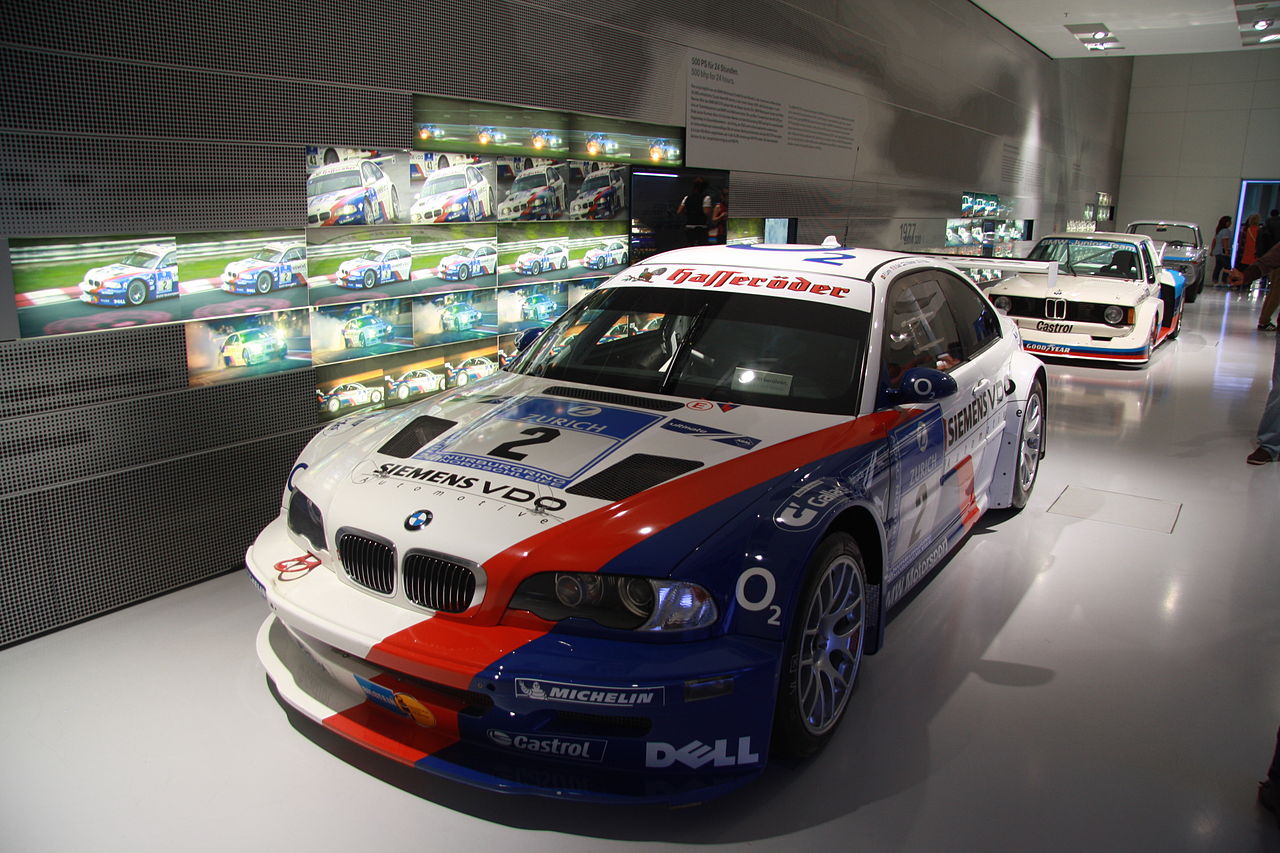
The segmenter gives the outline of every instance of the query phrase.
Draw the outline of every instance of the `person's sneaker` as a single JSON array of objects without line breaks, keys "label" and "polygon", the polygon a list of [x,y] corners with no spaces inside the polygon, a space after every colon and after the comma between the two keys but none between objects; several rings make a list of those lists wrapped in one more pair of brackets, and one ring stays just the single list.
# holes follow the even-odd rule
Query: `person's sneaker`
[{"label": "person's sneaker", "polygon": [[1268,464],[1275,461],[1269,452],[1264,447],[1257,447],[1246,459],[1248,465],[1261,465]]},{"label": "person's sneaker", "polygon": [[1258,330],[1265,331],[1272,331],[1276,330],[1277,326],[1274,322],[1269,321],[1263,325],[1261,323],[1257,326]]},{"label": "person's sneaker", "polygon": [[1259,783],[1257,798],[1258,803],[1264,808],[1276,815],[1277,823],[1280,824],[1280,790],[1269,780],[1265,780]]}]

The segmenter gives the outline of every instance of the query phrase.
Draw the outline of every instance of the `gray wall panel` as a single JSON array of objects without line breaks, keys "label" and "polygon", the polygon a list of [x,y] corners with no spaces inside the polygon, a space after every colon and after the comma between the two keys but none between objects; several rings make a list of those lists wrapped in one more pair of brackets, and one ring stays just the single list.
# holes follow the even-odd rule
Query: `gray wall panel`
[{"label": "gray wall panel", "polygon": [[[737,216],[796,215],[803,240],[843,235],[849,242],[896,247],[904,222],[923,234],[939,233],[965,190],[1001,193],[1043,232],[1060,224],[1100,190],[1117,192],[1131,60],[1051,61],[965,0],[745,0],[735,3],[681,0],[451,0],[332,4],[295,0],[119,3],[48,1],[8,7],[0,26],[0,238],[36,235],[114,235],[301,228],[305,218],[304,144],[410,147],[412,93],[425,92],[674,124],[684,123],[686,53],[694,47],[863,95],[870,106],[848,169],[822,180],[757,173],[733,175],[732,211]],[[0,542],[0,643],[11,642],[231,568],[258,527],[272,514],[290,458],[313,429],[314,383],[309,370],[215,388],[187,388],[181,327],[167,326],[2,343],[0,352]],[[14,327],[11,303],[0,305],[0,335]]]}]

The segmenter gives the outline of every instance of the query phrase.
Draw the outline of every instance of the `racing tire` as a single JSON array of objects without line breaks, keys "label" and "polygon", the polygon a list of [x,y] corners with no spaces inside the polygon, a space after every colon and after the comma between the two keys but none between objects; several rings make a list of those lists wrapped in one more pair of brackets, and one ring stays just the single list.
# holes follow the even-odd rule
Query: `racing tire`
[{"label": "racing tire", "polygon": [[458,373],[457,377],[455,380],[455,387],[463,387],[469,382],[469,374],[464,371]]},{"label": "racing tire", "polygon": [[398,214],[399,203],[398,200],[398,189],[393,186],[391,190],[389,210],[385,211],[384,221],[396,221]]},{"label": "racing tire", "polygon": [[323,165],[330,165],[339,162],[340,157],[337,151],[331,147],[325,150],[323,157]]},{"label": "racing tire", "polygon": [[264,295],[270,293],[274,286],[271,276],[266,272],[261,272],[255,280],[255,289],[258,294]]},{"label": "racing tire", "polygon": [[383,393],[379,390],[374,390],[370,392],[369,400],[371,404],[376,404],[382,402],[383,398]]},{"label": "racing tire", "polygon": [[459,265],[457,274],[459,281],[466,281],[470,276],[470,266],[466,263]]},{"label": "racing tire", "polygon": [[397,399],[402,401],[407,399],[410,395],[410,390],[407,384],[401,384],[396,388],[395,395]]},{"label": "racing tire", "polygon": [[1045,423],[1044,416],[1045,391],[1040,381],[1036,379],[1024,405],[1016,458],[1013,493],[1010,506],[1015,512],[1023,509],[1028,502],[1038,474],[1039,463],[1044,454]]},{"label": "racing tire", "polygon": [[487,218],[492,216],[495,210],[494,199],[494,194],[491,187],[488,192],[487,201],[482,213],[482,218]]},{"label": "racing tire", "polygon": [[128,283],[125,294],[125,298],[128,305],[136,307],[146,303],[148,296],[148,288],[146,282],[141,279],[136,279]]},{"label": "racing tire", "polygon": [[375,286],[377,277],[375,272],[371,269],[366,269],[361,278],[361,285],[366,289],[370,289]]},{"label": "racing tire", "polygon": [[1174,325],[1167,337],[1167,340],[1175,340],[1180,335],[1182,316],[1183,312],[1179,311],[1178,316],[1175,318]]},{"label": "racing tire", "polygon": [[542,266],[540,261],[535,261],[531,267],[531,275],[539,275],[542,271]]},{"label": "racing tire", "polygon": [[1184,289],[1184,302],[1187,304],[1191,304],[1195,302],[1199,294],[1199,285],[1198,283],[1194,285],[1186,285]]},{"label": "racing tire", "polygon": [[336,397],[327,401],[325,405],[327,410],[331,413],[337,413],[342,405]]},{"label": "racing tire", "polygon": [[366,197],[366,199],[362,205],[362,224],[369,225],[374,224],[373,219],[373,213],[372,206]]},{"label": "racing tire", "polygon": [[559,269],[563,270],[567,268],[568,264],[567,256],[561,259],[561,263],[559,265]]},{"label": "racing tire", "polygon": [[826,537],[814,552],[806,571],[806,580],[791,617],[775,709],[772,751],[777,756],[799,758],[813,755],[825,745],[844,716],[860,669],[866,625],[867,591],[865,564],[856,540],[846,532],[835,532]]},{"label": "racing tire", "polygon": [[629,255],[625,251],[621,257],[620,265],[626,266],[629,262]]},{"label": "racing tire", "polygon": [[449,161],[446,155],[437,155],[435,169],[444,169],[449,167]]}]

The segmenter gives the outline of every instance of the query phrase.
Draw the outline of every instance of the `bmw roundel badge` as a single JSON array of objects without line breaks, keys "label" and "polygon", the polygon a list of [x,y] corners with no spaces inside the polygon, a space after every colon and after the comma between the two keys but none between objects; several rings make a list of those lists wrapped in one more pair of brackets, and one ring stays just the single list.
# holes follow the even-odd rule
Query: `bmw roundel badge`
[{"label": "bmw roundel badge", "polygon": [[405,530],[416,531],[424,528],[433,520],[433,514],[428,510],[418,510],[407,517],[404,523]]}]

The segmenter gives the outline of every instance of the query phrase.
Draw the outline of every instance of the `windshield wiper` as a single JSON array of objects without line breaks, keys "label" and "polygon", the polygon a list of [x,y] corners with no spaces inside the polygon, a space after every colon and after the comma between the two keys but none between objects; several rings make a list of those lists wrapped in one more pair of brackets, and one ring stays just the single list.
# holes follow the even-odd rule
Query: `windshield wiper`
[{"label": "windshield wiper", "polygon": [[670,362],[670,367],[659,388],[659,393],[670,393],[671,390],[692,352],[692,344],[697,337],[709,308],[705,302],[694,317],[686,334],[678,343],[675,351]]}]

